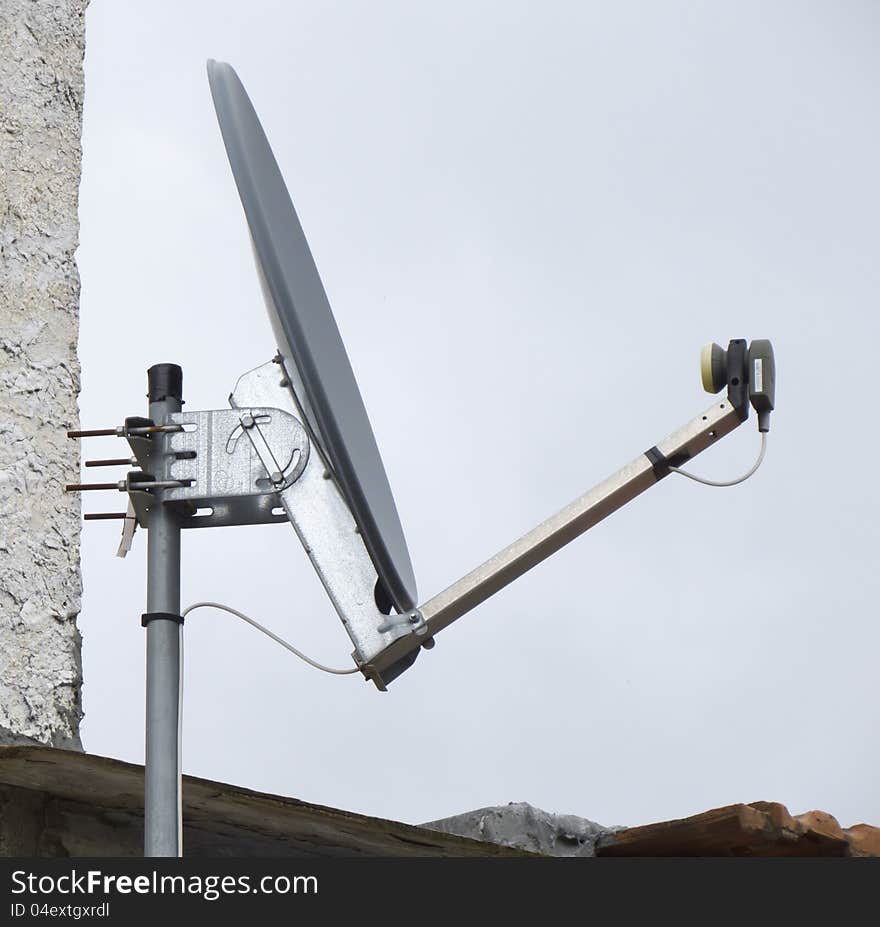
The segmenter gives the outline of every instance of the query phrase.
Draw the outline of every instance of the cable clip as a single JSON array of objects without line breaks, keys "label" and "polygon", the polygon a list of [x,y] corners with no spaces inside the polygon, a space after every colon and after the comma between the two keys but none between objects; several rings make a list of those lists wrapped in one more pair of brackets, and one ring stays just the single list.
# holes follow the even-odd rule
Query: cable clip
[{"label": "cable clip", "polygon": [[183,625],[185,619],[180,615],[171,613],[159,612],[154,612],[150,613],[146,613],[141,615],[141,623],[143,627],[147,627],[151,621],[159,619],[170,620],[175,622],[180,625]]}]

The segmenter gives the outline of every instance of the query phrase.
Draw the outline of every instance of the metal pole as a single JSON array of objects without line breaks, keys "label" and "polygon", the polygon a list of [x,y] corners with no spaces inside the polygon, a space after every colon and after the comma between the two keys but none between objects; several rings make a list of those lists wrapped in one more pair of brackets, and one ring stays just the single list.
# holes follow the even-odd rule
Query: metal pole
[{"label": "metal pole", "polygon": [[[150,508],[148,529],[147,608],[147,616],[144,846],[144,857],[176,857],[182,855],[179,737],[180,663],[181,631],[180,612],[180,523],[174,511],[162,503],[163,490],[155,490],[157,502]],[[182,404],[182,370],[177,365],[161,364],[149,369],[149,416],[158,425],[164,424],[168,415],[180,411]],[[151,437],[150,465],[152,474],[160,480],[166,472],[166,432],[154,432]]]}]

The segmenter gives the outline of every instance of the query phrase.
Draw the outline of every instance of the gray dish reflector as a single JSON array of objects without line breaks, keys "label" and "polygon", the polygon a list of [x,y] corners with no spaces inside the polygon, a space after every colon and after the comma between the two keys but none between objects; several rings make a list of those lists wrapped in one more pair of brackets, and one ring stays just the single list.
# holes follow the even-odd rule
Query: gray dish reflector
[{"label": "gray dish reflector", "polygon": [[279,168],[253,106],[235,70],[226,63],[209,61],[207,67],[211,91],[226,150],[248,223],[271,324],[308,425],[319,442],[356,521],[379,578],[395,608],[402,612],[417,606],[417,590],[409,553],[391,490],[365,407],[312,255]]}]

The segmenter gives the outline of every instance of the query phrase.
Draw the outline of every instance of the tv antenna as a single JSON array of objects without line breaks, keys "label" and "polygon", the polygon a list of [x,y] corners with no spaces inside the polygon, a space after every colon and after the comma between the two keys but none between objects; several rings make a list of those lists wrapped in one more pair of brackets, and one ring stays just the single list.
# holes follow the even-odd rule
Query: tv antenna
[{"label": "tv antenna", "polygon": [[[437,633],[675,470],[682,465],[748,420],[750,404],[757,412],[762,454],[746,476],[719,485],[733,485],[752,475],[763,457],[775,391],[775,359],[770,341],[732,339],[726,350],[714,344],[704,349],[701,361],[702,384],[711,393],[727,393],[691,420],[440,593],[420,603],[407,545],[373,432],[318,272],[274,155],[245,89],[230,64],[208,61],[208,77],[221,132],[250,231],[257,268],[278,351],[271,361],[240,376],[229,398],[230,409],[183,412],[182,368],[162,363],[148,369],[148,416],[131,416],[116,428],[67,432],[71,438],[114,436],[126,439],[131,453],[121,458],[86,461],[86,467],[132,466],[124,479],[108,483],[68,485],[66,491],[117,490],[128,495],[127,512],[86,514],[85,520],[120,519],[123,525],[119,554],[129,551],[137,526],[147,530],[147,606],[141,620],[147,631],[145,792],[145,856],[178,857],[182,850],[180,772],[181,630],[185,614],[180,607],[180,534],[183,529],[291,522],[353,644],[353,668],[339,672],[359,672],[383,691],[432,644]],[[218,606],[240,616],[298,654],[295,648],[233,608]]]}]

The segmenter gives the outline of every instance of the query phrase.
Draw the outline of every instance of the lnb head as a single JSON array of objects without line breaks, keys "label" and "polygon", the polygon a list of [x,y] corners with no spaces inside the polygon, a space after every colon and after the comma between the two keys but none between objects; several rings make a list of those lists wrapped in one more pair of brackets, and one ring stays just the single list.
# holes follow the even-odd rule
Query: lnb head
[{"label": "lnb head", "polygon": [[727,350],[714,343],[706,345],[701,352],[701,375],[703,387],[709,392],[716,393],[727,387],[729,400],[743,421],[748,417],[748,407],[750,402],[758,416],[759,432],[769,432],[769,418],[775,402],[775,360],[771,342],[766,339],[754,339],[749,346],[744,339],[736,339],[729,342]]}]

